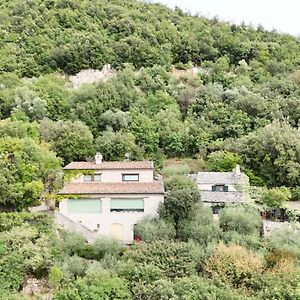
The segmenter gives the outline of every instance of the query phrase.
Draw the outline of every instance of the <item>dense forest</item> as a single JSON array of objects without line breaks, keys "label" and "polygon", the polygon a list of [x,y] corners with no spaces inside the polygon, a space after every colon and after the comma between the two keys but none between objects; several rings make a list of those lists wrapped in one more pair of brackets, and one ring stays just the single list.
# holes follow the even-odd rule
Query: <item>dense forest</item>
[{"label": "dense forest", "polygon": [[[193,184],[185,177],[187,164],[190,170],[230,171],[238,163],[247,175],[263,207],[280,208],[286,200],[300,200],[300,38],[245,25],[236,25],[185,13],[179,9],[172,10],[162,5],[133,0],[13,0],[0,2],[0,209],[8,213],[0,213],[0,299],[21,299],[20,291],[27,279],[44,279],[55,300],[73,299],[186,299],[300,299],[299,233],[283,232],[267,239],[260,237],[261,222],[258,211],[252,207],[225,207],[220,214],[220,223],[215,222],[211,212],[203,207]],[[89,246],[81,237],[65,232],[56,236],[53,221],[48,216],[28,213],[27,208],[53,197],[63,183],[62,167],[71,161],[91,159],[96,152],[101,152],[106,160],[123,160],[127,152],[132,160],[153,159],[157,171],[165,175],[166,200],[157,220],[145,220],[138,225],[139,234],[148,242],[128,249],[113,240],[102,239]],[[114,73],[109,79],[74,87],[69,77],[85,69],[100,69],[110,64]],[[172,161],[180,161],[184,167],[168,167]]]}]

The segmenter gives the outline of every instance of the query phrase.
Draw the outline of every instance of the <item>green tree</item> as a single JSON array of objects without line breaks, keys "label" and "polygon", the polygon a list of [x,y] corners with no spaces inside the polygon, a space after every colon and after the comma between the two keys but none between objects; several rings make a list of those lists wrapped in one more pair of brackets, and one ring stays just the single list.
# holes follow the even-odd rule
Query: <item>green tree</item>
[{"label": "green tree", "polygon": [[135,136],[136,142],[138,145],[144,149],[146,154],[148,155],[157,153],[159,145],[159,136],[156,122],[146,115],[141,113],[137,113],[133,112],[132,115],[132,121],[129,131]]},{"label": "green tree", "polygon": [[14,110],[19,110],[25,112],[28,117],[32,120],[39,120],[46,116],[47,110],[47,103],[44,99],[40,98],[37,94],[26,86],[24,86],[16,89],[15,102],[13,105]]},{"label": "green tree", "polygon": [[61,160],[57,158],[54,152],[51,152],[45,144],[39,144],[29,138],[22,139],[6,137],[0,139],[0,199],[1,205],[8,208],[20,210],[29,206],[35,203],[41,199],[45,188],[49,191],[53,189],[57,173],[60,169]]},{"label": "green tree", "polygon": [[233,170],[236,166],[236,165],[241,163],[241,157],[237,154],[226,151],[218,151],[211,153],[208,157],[208,162],[207,160],[209,170],[211,171],[220,172],[229,172]]},{"label": "green tree", "polygon": [[47,105],[47,112],[46,116],[53,120],[64,120],[68,118],[70,114],[69,91],[66,87],[67,83],[67,80],[58,74],[54,73],[55,74],[48,74],[44,76],[40,77],[35,81],[34,80],[32,88],[40,98],[46,101]]},{"label": "green tree", "polygon": [[299,157],[300,145],[300,133],[299,129],[293,128],[286,122],[276,121],[260,129],[256,133],[252,133],[240,139],[232,144],[231,148],[242,156],[244,164],[248,167],[253,170],[255,174],[262,178],[270,186],[297,186],[300,181]]},{"label": "green tree", "polygon": [[191,218],[195,205],[201,201],[201,197],[200,193],[197,189],[185,188],[180,189],[168,191],[165,196],[165,200],[160,209],[160,215],[161,217],[171,221],[174,223],[174,227],[178,235],[178,230],[182,222],[190,218]]},{"label": "green tree", "polygon": [[135,143],[135,139],[133,135],[134,134],[122,132],[104,131],[95,141],[95,147],[98,152],[101,152],[106,160],[124,160],[126,152],[130,154],[130,158],[135,159],[140,159],[142,155],[141,151]]},{"label": "green tree", "polygon": [[183,221],[179,229],[179,235],[181,240],[186,241],[192,240],[198,243],[203,246],[207,246],[215,243],[219,240],[221,232],[218,225],[213,218],[212,211],[210,207],[205,207],[202,203],[198,203],[195,207],[189,220]]},{"label": "green tree", "polygon": [[160,145],[165,151],[167,155],[172,156],[179,156],[186,152],[186,150],[184,147],[185,140],[187,136],[186,134],[187,132],[182,121],[181,120],[180,113],[178,109],[171,109],[167,110],[162,110],[155,115],[155,119],[158,125],[159,140]]},{"label": "green tree", "polygon": [[40,136],[39,131],[39,127],[38,123],[34,122],[31,123],[27,121],[14,120],[12,117],[11,119],[7,119],[3,120],[0,121],[0,136],[3,137],[7,137],[20,138],[20,139],[29,137],[35,140],[39,140]]},{"label": "green tree", "polygon": [[86,125],[79,121],[71,122],[73,121],[62,121],[56,122],[46,119],[45,119],[40,122],[40,133],[41,137],[44,141],[48,142],[52,145],[52,149],[62,158],[65,164],[66,164],[72,161],[84,160],[88,157],[94,153],[93,142],[93,136],[89,129]]},{"label": "green tree", "polygon": [[107,111],[101,115],[101,122],[104,129],[108,129],[111,128],[115,131],[118,131],[122,129],[126,128],[130,125],[131,121],[131,117],[129,113],[130,112],[123,112],[119,110],[118,110],[114,112],[110,110]]},{"label": "green tree", "polygon": [[164,180],[165,188],[166,191],[174,191],[176,192],[177,190],[184,189],[197,190],[197,185],[195,181],[190,178],[186,176],[180,175],[174,175]]}]

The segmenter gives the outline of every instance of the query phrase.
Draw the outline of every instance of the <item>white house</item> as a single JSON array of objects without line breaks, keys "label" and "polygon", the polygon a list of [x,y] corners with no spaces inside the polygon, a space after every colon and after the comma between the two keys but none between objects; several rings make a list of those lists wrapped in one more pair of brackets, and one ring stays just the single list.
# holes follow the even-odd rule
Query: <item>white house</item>
[{"label": "white house", "polygon": [[192,176],[196,182],[201,193],[203,203],[213,204],[236,203],[245,202],[247,198],[247,188],[249,184],[249,179],[245,174],[240,171],[240,167],[238,164],[235,169],[231,172],[199,172],[194,176]]},{"label": "white house", "polygon": [[73,221],[82,225],[92,231],[102,235],[113,236],[121,240],[125,243],[129,243],[133,241],[134,237],[134,225],[145,216],[156,217],[159,205],[164,199],[164,190],[162,182],[153,180],[153,163],[149,161],[129,161],[107,162],[102,161],[102,154],[97,154],[94,162],[73,162],[64,167],[66,171],[70,170],[74,173],[79,173],[69,184],[66,184],[59,194],[66,197],[59,204],[59,212],[65,217]]}]

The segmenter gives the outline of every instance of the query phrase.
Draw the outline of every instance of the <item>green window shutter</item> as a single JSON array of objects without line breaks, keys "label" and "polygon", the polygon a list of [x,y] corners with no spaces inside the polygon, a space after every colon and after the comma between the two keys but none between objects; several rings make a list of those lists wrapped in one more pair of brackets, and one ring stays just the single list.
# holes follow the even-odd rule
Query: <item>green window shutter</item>
[{"label": "green window shutter", "polygon": [[212,186],[212,191],[216,191],[216,186]]},{"label": "green window shutter", "polygon": [[224,186],[224,192],[228,192],[228,186]]},{"label": "green window shutter", "polygon": [[69,199],[68,202],[68,212],[71,213],[101,213],[101,199]]},{"label": "green window shutter", "polygon": [[122,198],[114,198],[116,199],[112,199],[111,198],[110,207],[112,211],[120,211],[124,210],[124,211],[128,210],[128,211],[132,210],[143,211],[144,209],[144,200],[142,199],[123,198]]}]

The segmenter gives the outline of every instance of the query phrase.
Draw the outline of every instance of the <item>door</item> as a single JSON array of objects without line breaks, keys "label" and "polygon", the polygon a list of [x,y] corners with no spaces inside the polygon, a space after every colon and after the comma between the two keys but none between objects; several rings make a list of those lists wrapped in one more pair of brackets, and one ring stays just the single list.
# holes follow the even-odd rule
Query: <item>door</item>
[{"label": "door", "polygon": [[112,236],[120,240],[123,240],[123,225],[119,223],[113,223],[115,224],[111,224],[111,228],[110,232]]}]

